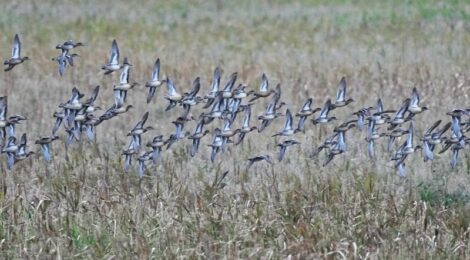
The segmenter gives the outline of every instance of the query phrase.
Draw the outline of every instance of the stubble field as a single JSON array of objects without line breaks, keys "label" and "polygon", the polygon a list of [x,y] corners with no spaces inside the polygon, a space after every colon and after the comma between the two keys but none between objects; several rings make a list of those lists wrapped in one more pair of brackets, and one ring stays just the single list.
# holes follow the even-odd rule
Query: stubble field
[{"label": "stubble field", "polygon": [[[27,132],[29,148],[37,153],[7,171],[5,155],[0,158],[0,258],[7,258],[158,258],[367,258],[468,258],[470,211],[470,163],[468,148],[461,151],[457,168],[450,169],[450,152],[437,155],[433,162],[424,163],[420,153],[411,154],[407,161],[407,178],[399,177],[385,149],[386,139],[377,141],[377,160],[369,160],[363,132],[353,129],[347,134],[347,150],[323,168],[324,154],[311,158],[312,153],[338,124],[353,118],[352,113],[364,107],[374,106],[379,96],[387,109],[397,109],[416,86],[428,110],[415,117],[416,143],[435,120],[450,121],[445,112],[458,108],[469,108],[470,31],[470,5],[460,1],[405,1],[398,3],[371,1],[327,1],[305,0],[293,3],[286,1],[159,1],[102,1],[91,3],[80,1],[3,2],[0,6],[0,57],[8,59],[14,34],[18,32],[22,41],[22,54],[32,58],[8,73],[0,73],[0,95],[8,95],[8,114],[23,114],[29,119],[17,126],[18,135]],[[283,128],[284,120],[282,116],[261,133],[251,132],[242,145],[229,144],[226,153],[219,153],[214,163],[210,162],[211,133],[203,139],[199,152],[194,158],[189,155],[190,140],[181,140],[165,151],[157,165],[148,164],[144,177],[139,179],[134,162],[131,172],[125,173],[122,152],[130,140],[126,135],[148,110],[148,124],[156,128],[143,135],[144,144],[159,133],[167,137],[175,131],[171,122],[181,114],[181,106],[166,112],[166,86],[161,86],[151,104],[146,104],[146,83],[157,56],[161,61],[161,75],[171,77],[180,92],[189,91],[193,80],[201,76],[201,95],[208,94],[214,68],[223,68],[222,87],[232,72],[238,72],[238,81],[247,84],[249,89],[258,89],[262,72],[268,75],[271,87],[281,83],[283,101],[294,114],[309,96],[316,107],[321,107],[327,98],[335,99],[339,79],[346,76],[349,94],[355,101],[346,107],[331,111],[339,119],[325,126],[315,126],[308,121],[305,133],[298,133],[292,138],[302,143],[289,148],[283,161],[270,164],[260,162],[247,169],[247,158],[263,154],[277,155],[276,143],[286,139],[270,137]],[[121,54],[133,64],[131,78],[142,84],[129,91],[128,102],[135,108],[97,126],[95,143],[79,142],[65,149],[66,131],[59,131],[60,140],[53,143],[53,162],[47,165],[34,141],[41,136],[50,135],[57,106],[68,99],[74,86],[88,97],[95,85],[102,86],[96,103],[105,108],[115,103],[112,89],[120,74],[104,75],[100,68],[107,60],[113,38],[117,40]],[[88,45],[77,49],[76,65],[60,77],[52,57],[58,56],[54,46],[70,38]],[[253,105],[252,125],[260,125],[256,117],[265,110],[269,98]],[[193,132],[196,121],[185,124],[186,131]],[[200,105],[191,111],[196,118],[203,110]],[[222,127],[222,121],[216,121],[206,128]],[[222,185],[217,181],[228,170]],[[240,127],[242,114],[233,125]]]}]

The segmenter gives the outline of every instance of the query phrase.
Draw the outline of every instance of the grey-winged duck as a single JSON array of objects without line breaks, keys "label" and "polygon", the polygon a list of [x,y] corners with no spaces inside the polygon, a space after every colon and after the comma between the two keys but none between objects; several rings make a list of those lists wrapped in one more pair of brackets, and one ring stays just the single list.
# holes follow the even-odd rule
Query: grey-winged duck
[{"label": "grey-winged duck", "polygon": [[339,107],[343,107],[354,101],[352,98],[346,98],[346,81],[345,77],[342,77],[339,84],[336,99],[334,104],[332,104],[332,109],[334,109]]},{"label": "grey-winged duck", "polygon": [[74,41],[70,39],[61,44],[56,45],[56,49],[60,49],[64,51],[66,50],[68,51],[74,48],[86,45],[81,42],[74,42]]},{"label": "grey-winged duck", "polygon": [[25,132],[21,137],[20,142],[19,146],[18,144],[18,149],[15,155],[15,163],[19,161],[23,160],[27,158],[31,155],[35,153],[31,151],[28,151],[27,142],[27,137]]},{"label": "grey-winged duck", "polygon": [[392,130],[396,127],[404,123],[404,122],[408,120],[405,118],[405,114],[408,110],[409,104],[410,104],[410,100],[409,98],[405,100],[400,108],[395,114],[393,118],[389,121],[390,125],[388,128],[388,130]]},{"label": "grey-winged duck", "polygon": [[247,134],[255,130],[257,130],[257,127],[255,126],[251,126],[250,128],[251,110],[251,105],[247,105],[242,109],[244,110],[243,123],[241,128],[240,129],[238,140],[235,144],[236,145],[240,144],[244,139],[246,135]]},{"label": "grey-winged duck", "polygon": [[160,60],[158,57],[156,61],[154,64],[152,71],[151,78],[150,80],[146,82],[145,86],[148,88],[148,92],[147,99],[146,98],[147,103],[150,103],[156,92],[156,89],[160,87],[163,83],[164,82],[160,80]]},{"label": "grey-winged duck", "polygon": [[209,108],[213,103],[215,99],[218,95],[219,91],[219,87],[221,78],[222,70],[218,67],[216,67],[214,71],[214,74],[211,83],[211,89],[208,95],[205,96],[204,99],[207,100],[206,103],[203,108]]},{"label": "grey-winged duck", "polygon": [[204,119],[202,118],[200,118],[196,126],[196,128],[192,136],[187,137],[192,140],[191,152],[190,153],[191,157],[194,157],[198,150],[200,143],[200,139],[210,132],[209,130],[204,130]]},{"label": "grey-winged duck", "polygon": [[235,72],[231,74],[228,81],[225,86],[223,90],[221,91],[223,99],[224,98],[231,98],[233,95],[232,89],[237,79],[238,74],[239,73]]},{"label": "grey-winged duck", "polygon": [[297,112],[295,116],[300,118],[299,119],[298,126],[296,130],[294,131],[299,132],[305,132],[305,123],[308,116],[312,115],[317,112],[321,110],[321,108],[317,108],[313,109],[311,108],[313,100],[312,98],[308,98],[304,103],[299,112]]},{"label": "grey-winged duck", "polygon": [[292,139],[290,139],[276,145],[279,147],[278,157],[278,161],[282,161],[286,152],[287,147],[294,145],[297,145],[301,143],[297,141]]},{"label": "grey-winged duck", "polygon": [[130,77],[131,69],[132,65],[129,62],[127,57],[125,57],[123,63],[121,67],[122,71],[120,75],[120,80],[119,84],[114,86],[113,89],[116,90],[127,91],[133,88],[138,85],[140,84],[136,82],[131,83],[130,81]]},{"label": "grey-winged duck", "polygon": [[119,63],[119,58],[120,54],[118,45],[116,41],[117,40],[113,40],[111,48],[110,56],[107,63],[106,64],[102,66],[102,70],[105,70],[105,75],[111,74],[112,72],[117,71],[121,69],[121,65]]},{"label": "grey-winged duck", "polygon": [[336,119],[336,117],[329,117],[329,113],[333,107],[333,106],[330,99],[328,99],[321,110],[320,114],[316,119],[312,119],[312,122],[314,125],[319,124],[324,124]]},{"label": "grey-winged duck", "polygon": [[248,159],[247,169],[248,169],[255,163],[263,161],[266,161],[268,164],[273,165],[273,163],[272,159],[270,155],[262,155],[258,156],[252,157]]},{"label": "grey-winged duck", "polygon": [[282,130],[279,132],[273,135],[273,137],[278,136],[289,136],[294,134],[293,122],[293,118],[291,113],[289,109],[286,109],[285,120],[284,126]]},{"label": "grey-winged duck", "polygon": [[167,87],[167,93],[165,96],[165,100],[166,98],[169,102],[169,104],[165,110],[166,111],[168,111],[174,107],[175,107],[178,102],[180,102],[183,97],[181,94],[176,91],[176,88],[172,80],[168,77],[167,76],[166,82],[165,80]]},{"label": "grey-winged duck", "polygon": [[219,152],[223,142],[221,134],[221,130],[218,128],[216,128],[213,132],[213,138],[211,143],[209,146],[212,148],[211,153],[211,162],[214,162],[216,158],[218,152]]},{"label": "grey-winged duck", "polygon": [[418,114],[428,109],[428,108],[424,106],[420,106],[420,96],[415,86],[412,91],[412,96],[411,94],[410,102],[408,108],[409,113],[410,111],[410,118],[417,114]]},{"label": "grey-winged duck", "polygon": [[4,71],[8,71],[12,70],[15,66],[20,64],[27,60],[31,60],[27,56],[23,57],[21,55],[21,42],[18,35],[16,33],[13,41],[12,54],[10,59],[4,61],[4,65],[7,66],[4,70]]},{"label": "grey-winged duck", "polygon": [[151,141],[146,144],[146,146],[151,148],[152,149],[151,160],[152,160],[154,164],[156,164],[161,154],[162,148],[165,144],[165,142],[163,139],[163,135],[157,135]]},{"label": "grey-winged duck", "polygon": [[47,137],[42,137],[34,142],[39,145],[40,145],[44,158],[45,158],[46,162],[50,162],[52,158],[51,157],[51,143],[59,138],[57,137],[59,136],[45,136]]},{"label": "grey-winged duck", "polygon": [[248,95],[254,95],[254,97],[248,102],[252,102],[260,98],[265,98],[269,96],[274,93],[275,93],[275,90],[269,89],[269,82],[267,77],[265,73],[262,74],[260,85],[259,88],[258,92],[253,90],[248,92]]}]

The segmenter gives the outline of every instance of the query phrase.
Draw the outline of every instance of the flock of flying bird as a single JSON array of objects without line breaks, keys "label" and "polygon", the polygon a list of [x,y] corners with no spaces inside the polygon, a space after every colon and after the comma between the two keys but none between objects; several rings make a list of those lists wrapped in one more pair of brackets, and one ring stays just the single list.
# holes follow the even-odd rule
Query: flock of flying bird
[{"label": "flock of flying bird", "polygon": [[[198,151],[201,141],[207,134],[212,134],[212,141],[207,145],[212,149],[210,158],[213,163],[216,159],[218,154],[227,150],[227,146],[241,144],[249,133],[256,132],[261,133],[278,117],[284,117],[284,127],[272,137],[280,136],[286,139],[277,144],[278,149],[277,160],[282,161],[288,147],[300,144],[293,136],[305,133],[305,124],[309,116],[313,125],[329,124],[337,119],[329,114],[333,111],[347,106],[355,100],[346,96],[346,81],[344,77],[340,80],[337,94],[335,100],[327,99],[322,108],[312,108],[312,98],[308,98],[295,115],[287,108],[284,113],[279,112],[286,103],[281,101],[282,94],[280,84],[270,89],[268,77],[262,73],[259,89],[247,91],[247,86],[241,83],[236,84],[238,74],[236,72],[230,75],[223,88],[221,88],[222,70],[216,67],[210,86],[210,92],[204,96],[198,96],[201,86],[200,77],[194,79],[190,92],[180,93],[172,80],[168,77],[163,80],[160,76],[160,60],[156,59],[150,78],[145,85],[148,92],[147,103],[151,102],[159,87],[166,85],[167,93],[164,97],[168,102],[165,112],[174,109],[178,104],[182,109],[182,114],[173,121],[176,131],[167,138],[162,135],[157,135],[144,145],[141,137],[153,128],[146,125],[149,113],[145,113],[140,121],[126,134],[130,137],[129,145],[121,152],[125,159],[124,168],[126,172],[131,169],[133,157],[136,157],[139,176],[143,176],[148,160],[156,164],[165,146],[167,150],[175,143],[185,139],[191,140],[190,156],[195,156]],[[334,127],[333,133],[325,139],[322,145],[315,149],[311,157],[317,156],[321,151],[325,151],[325,159],[323,166],[327,165],[338,155],[347,152],[346,134],[350,129],[365,130],[365,141],[370,159],[374,159],[376,143],[380,138],[388,138],[387,150],[399,175],[405,177],[406,160],[411,153],[421,150],[424,161],[433,161],[436,147],[441,146],[439,154],[451,149],[451,168],[457,167],[459,151],[465,148],[470,139],[464,135],[470,131],[470,109],[456,109],[447,113],[451,120],[441,126],[442,121],[438,120],[429,127],[419,140],[421,145],[415,145],[415,137],[414,118],[428,108],[420,105],[420,97],[417,89],[413,88],[410,98],[405,99],[398,110],[385,110],[382,101],[378,99],[376,106],[363,108],[352,114],[353,118]],[[52,130],[52,135],[39,138],[35,143],[40,145],[44,158],[48,163],[52,160],[51,143],[59,138],[56,133],[62,128],[67,132],[66,147],[82,140],[82,132],[91,143],[95,140],[95,128],[102,123],[128,111],[134,106],[127,103],[127,93],[139,84],[130,80],[132,66],[126,57],[120,64],[120,55],[117,42],[113,40],[109,60],[102,68],[105,74],[121,71],[119,83],[113,86],[114,104],[98,117],[93,114],[102,108],[94,104],[101,88],[96,86],[88,99],[83,100],[84,96],[76,87],[73,88],[71,97],[63,103],[59,104],[58,109],[53,115],[56,120]],[[20,115],[8,116],[7,111],[8,104],[6,96],[0,98],[0,140],[2,144],[2,153],[6,154],[8,169],[12,169],[15,164],[35,153],[28,150],[26,134],[22,135],[18,144],[16,137],[16,125],[27,119]],[[59,64],[59,74],[63,75],[67,66],[73,66],[75,57],[80,56],[71,52],[74,48],[86,45],[70,40],[56,46],[62,52],[54,59]],[[6,72],[30,58],[21,56],[21,45],[18,35],[15,35],[12,51],[12,57],[4,62]],[[265,111],[256,118],[261,122],[259,126],[250,126],[252,106],[256,100],[269,99]],[[273,159],[269,154],[248,158],[247,169],[256,162],[265,161],[273,165]],[[195,119],[197,123],[193,134],[184,130],[186,123]],[[204,110],[196,119],[192,114],[192,108],[201,105]],[[241,128],[236,129],[232,126],[242,112]],[[212,132],[204,129],[215,122],[221,122],[221,127],[215,127]],[[406,141],[396,145],[396,140],[404,135]],[[386,126],[386,131],[379,132],[381,125]],[[298,120],[297,127],[294,127],[294,115]],[[319,111],[319,116],[312,116]],[[449,129],[451,134],[445,136]]]}]

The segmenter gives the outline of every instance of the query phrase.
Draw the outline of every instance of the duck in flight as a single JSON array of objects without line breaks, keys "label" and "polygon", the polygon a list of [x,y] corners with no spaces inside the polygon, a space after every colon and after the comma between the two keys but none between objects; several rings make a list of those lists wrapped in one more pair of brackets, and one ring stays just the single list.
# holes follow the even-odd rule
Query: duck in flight
[{"label": "duck in flight", "polygon": [[8,71],[12,70],[15,66],[20,64],[27,60],[31,60],[26,55],[25,57],[21,57],[21,42],[18,35],[16,33],[13,41],[12,54],[10,59],[4,61],[4,65],[7,67],[3,71]]},{"label": "duck in flight", "polygon": [[161,86],[163,82],[163,81],[160,80],[160,60],[158,57],[152,69],[151,79],[150,80],[146,82],[145,86],[148,88],[147,103],[150,103],[155,94],[157,88]]},{"label": "duck in flight", "polygon": [[108,62],[104,65],[102,66],[102,70],[105,70],[105,75],[111,74],[112,72],[117,71],[120,69],[121,69],[121,65],[119,63],[119,56],[120,56],[118,44],[117,44],[116,40],[113,40],[111,50],[110,56]]}]

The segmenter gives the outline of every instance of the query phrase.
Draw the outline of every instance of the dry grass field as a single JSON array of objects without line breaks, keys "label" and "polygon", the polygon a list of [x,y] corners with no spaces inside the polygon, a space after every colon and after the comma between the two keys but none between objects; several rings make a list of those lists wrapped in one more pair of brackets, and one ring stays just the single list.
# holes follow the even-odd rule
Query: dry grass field
[{"label": "dry grass field", "polygon": [[[22,54],[32,58],[8,73],[0,72],[0,96],[8,95],[8,114],[24,114],[29,119],[17,127],[18,135],[27,132],[29,148],[37,153],[7,171],[5,155],[0,156],[0,258],[103,258],[107,259],[218,258],[366,258],[381,259],[470,258],[470,154],[468,148],[461,151],[457,169],[450,169],[450,152],[436,156],[432,163],[424,163],[419,152],[407,159],[407,178],[398,177],[386,149],[386,139],[377,141],[377,160],[369,160],[363,132],[353,129],[347,135],[348,150],[323,168],[324,153],[313,159],[309,157],[336,125],[352,117],[352,113],[363,107],[373,106],[380,96],[388,109],[397,109],[415,86],[420,91],[421,102],[430,108],[414,118],[418,141],[428,126],[438,118],[449,122],[446,112],[458,108],[470,108],[470,5],[462,1],[368,1],[356,0],[248,1],[183,1],[55,1],[3,1],[0,5],[0,57],[9,59],[12,37],[18,32],[23,44]],[[252,132],[241,146],[232,145],[211,164],[210,151],[211,134],[203,138],[199,154],[189,157],[190,140],[182,140],[164,152],[157,166],[150,163],[143,178],[139,178],[134,164],[131,172],[125,173],[122,152],[128,144],[127,134],[147,110],[150,114],[148,124],[156,129],[143,135],[144,143],[157,134],[168,136],[175,131],[171,123],[181,112],[181,106],[166,112],[165,86],[161,86],[151,104],[146,104],[146,83],[157,56],[161,61],[161,74],[170,76],[181,92],[189,91],[194,78],[201,76],[201,95],[208,93],[213,71],[218,65],[223,69],[222,86],[232,72],[238,72],[240,82],[246,83],[249,89],[258,89],[261,73],[267,73],[272,88],[279,82],[282,87],[282,99],[295,114],[306,98],[313,97],[315,107],[322,106],[327,98],[335,98],[339,80],[345,75],[348,82],[348,94],[356,101],[331,113],[339,119],[326,126],[306,125],[306,132],[294,136],[302,145],[290,147],[283,162],[258,163],[247,169],[247,159],[260,154],[276,155],[276,144],[284,138],[270,137],[282,128],[284,119],[279,118],[262,133]],[[98,126],[96,143],[75,143],[65,150],[66,131],[59,131],[60,140],[53,143],[53,162],[46,164],[34,140],[51,132],[57,106],[68,99],[74,85],[88,97],[94,86],[101,85],[97,104],[108,108],[114,101],[112,87],[118,82],[119,74],[104,75],[100,67],[106,62],[113,38],[117,40],[122,57],[128,57],[133,65],[131,79],[142,84],[129,91],[128,102],[135,108]],[[69,38],[88,44],[75,50],[80,56],[61,78],[57,72],[57,63],[50,60],[59,52],[53,47]],[[261,100],[253,106],[252,124],[259,124],[256,117],[264,111],[267,100]],[[192,133],[196,124],[193,120],[184,127]],[[217,181],[226,170],[228,174],[221,186]],[[196,116],[203,111],[199,105],[191,112]],[[217,120],[207,129],[223,126]],[[239,128],[242,115],[234,124]]]}]

